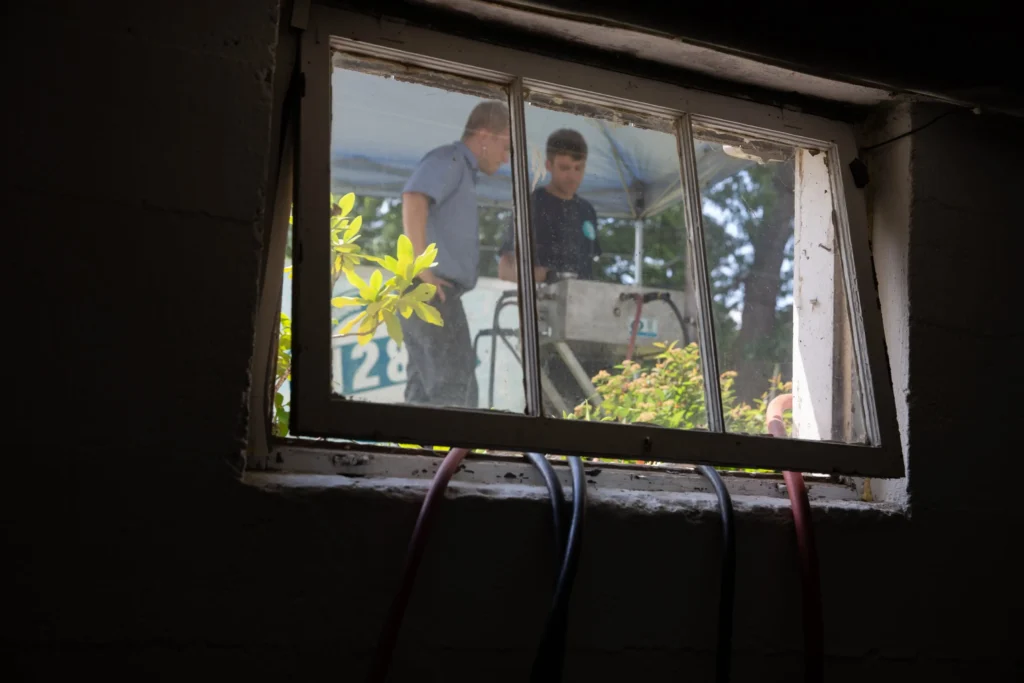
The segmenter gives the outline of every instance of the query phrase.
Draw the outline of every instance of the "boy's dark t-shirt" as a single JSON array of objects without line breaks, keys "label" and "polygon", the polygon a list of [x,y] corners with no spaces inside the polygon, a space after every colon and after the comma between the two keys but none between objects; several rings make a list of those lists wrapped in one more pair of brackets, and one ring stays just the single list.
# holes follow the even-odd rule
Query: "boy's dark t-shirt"
[{"label": "boy's dark t-shirt", "polygon": [[[594,259],[602,253],[597,237],[597,220],[596,211],[590,203],[577,195],[569,200],[560,199],[543,188],[538,188],[531,195],[531,212],[536,264],[555,272],[572,272],[582,279],[593,278]],[[513,233],[510,229],[500,249],[499,256],[514,251]]]}]

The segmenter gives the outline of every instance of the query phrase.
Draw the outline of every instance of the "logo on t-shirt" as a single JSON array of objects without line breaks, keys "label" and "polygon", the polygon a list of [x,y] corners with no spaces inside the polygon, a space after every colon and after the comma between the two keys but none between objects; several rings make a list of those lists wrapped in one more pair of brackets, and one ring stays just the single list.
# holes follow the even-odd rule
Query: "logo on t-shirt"
[{"label": "logo on t-shirt", "polygon": [[596,239],[596,232],[594,224],[590,220],[585,220],[582,224],[582,231],[584,235],[587,239],[592,241]]}]

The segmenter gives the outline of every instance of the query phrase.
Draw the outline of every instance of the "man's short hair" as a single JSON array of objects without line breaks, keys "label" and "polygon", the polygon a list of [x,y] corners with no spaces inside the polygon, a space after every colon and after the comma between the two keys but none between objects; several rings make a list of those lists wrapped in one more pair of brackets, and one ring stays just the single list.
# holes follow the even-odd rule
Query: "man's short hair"
[{"label": "man's short hair", "polygon": [[502,133],[510,128],[510,117],[507,105],[499,101],[485,100],[476,105],[469,115],[462,138],[465,141],[481,130],[493,133]]},{"label": "man's short hair", "polygon": [[550,135],[547,141],[546,155],[549,161],[560,155],[568,155],[575,161],[580,161],[587,158],[588,148],[584,138],[578,131],[571,129],[559,129]]}]

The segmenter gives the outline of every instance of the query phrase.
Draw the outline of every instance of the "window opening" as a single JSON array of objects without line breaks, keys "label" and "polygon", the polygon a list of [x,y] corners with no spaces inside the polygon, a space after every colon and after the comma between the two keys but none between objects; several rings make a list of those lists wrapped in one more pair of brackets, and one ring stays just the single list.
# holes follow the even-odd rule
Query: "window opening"
[{"label": "window opening", "polygon": [[[297,186],[293,338],[296,401],[289,428],[302,436],[363,442],[483,447],[499,452],[531,450],[633,461],[705,462],[720,466],[879,474],[900,468],[890,397],[883,396],[884,427],[878,416],[880,337],[877,310],[864,315],[870,271],[862,206],[843,195],[845,159],[854,151],[846,126],[795,114],[784,126],[772,110],[579,67],[558,70],[550,59],[411,29],[400,52],[367,40],[332,39],[328,28],[303,35],[306,93],[302,102]],[[784,416],[790,440],[771,439],[764,427],[768,401],[792,393],[793,409]],[[320,8],[315,14],[340,30],[334,11]],[[736,123],[719,118],[734,110]]]},{"label": "window opening", "polygon": [[749,162],[740,166],[726,167],[701,189],[703,234],[713,297],[713,314],[725,430],[756,435],[766,433],[764,416],[769,402],[779,394],[793,393],[793,409],[786,414],[787,433],[795,438],[866,444],[859,376],[850,334],[826,153],[748,136],[740,136],[697,125],[693,130],[696,158],[731,158]]},{"label": "window opening", "polygon": [[[699,407],[703,400],[703,385],[698,361],[691,376],[676,375],[678,386],[656,386],[649,372],[680,352],[697,358],[692,275],[685,256],[686,232],[679,164],[672,120],[620,110],[543,92],[528,95],[525,119],[530,171],[530,223],[535,253],[534,279],[538,282],[538,322],[545,415],[561,419],[651,423],[661,405],[679,405],[679,410],[661,426],[705,430],[708,422]],[[630,257],[602,261],[605,248],[621,253],[632,247]],[[510,237],[502,246],[503,265],[513,247]],[[503,274],[515,275],[507,266]]]},{"label": "window opening", "polygon": [[[332,392],[355,400],[472,408],[480,407],[478,377],[488,365],[474,354],[472,338],[489,320],[494,305],[511,286],[487,275],[496,271],[496,244],[511,227],[512,185],[508,164],[509,117],[506,91],[501,87],[377,60],[334,54],[332,71],[331,186],[335,197],[352,197],[349,217],[332,216]],[[524,400],[522,372],[506,359],[495,368],[503,402],[490,408],[519,410]],[[514,309],[505,312],[518,328],[518,312]],[[353,267],[345,271],[343,260],[350,259]]]}]

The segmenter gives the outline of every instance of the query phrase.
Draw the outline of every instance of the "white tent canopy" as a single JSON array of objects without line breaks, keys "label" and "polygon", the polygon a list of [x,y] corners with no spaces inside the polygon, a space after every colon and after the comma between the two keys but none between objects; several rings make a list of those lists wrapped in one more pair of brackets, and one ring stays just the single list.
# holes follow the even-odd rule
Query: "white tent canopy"
[{"label": "white tent canopy", "polygon": [[[332,76],[333,119],[331,146],[332,190],[379,197],[399,197],[405,182],[423,156],[432,149],[459,139],[470,111],[480,101],[479,97],[337,67]],[[586,172],[579,194],[593,204],[599,216],[643,220],[683,200],[675,137],[671,134],[529,105],[525,110],[531,187],[543,183],[546,139],[559,128],[573,128],[584,134],[589,150]],[[723,154],[719,146],[697,142],[698,175],[704,188],[740,170],[751,162]],[[494,176],[481,175],[476,189],[481,203],[512,206],[511,169],[506,165]]]}]

